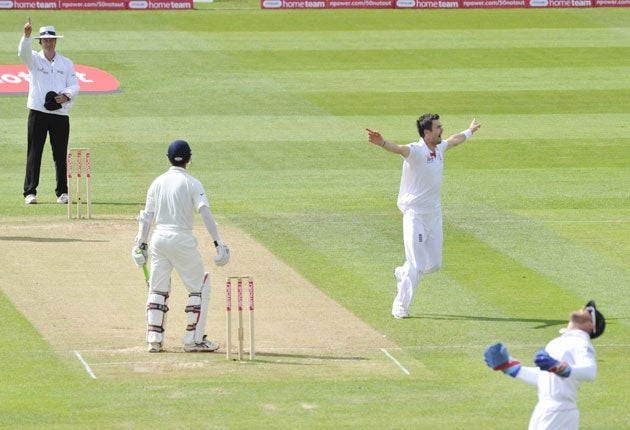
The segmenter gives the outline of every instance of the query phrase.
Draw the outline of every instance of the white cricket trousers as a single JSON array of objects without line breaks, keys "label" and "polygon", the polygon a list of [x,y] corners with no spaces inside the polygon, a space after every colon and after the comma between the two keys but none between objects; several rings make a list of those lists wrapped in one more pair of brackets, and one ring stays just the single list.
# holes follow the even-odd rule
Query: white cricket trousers
[{"label": "white cricket trousers", "polygon": [[200,291],[205,273],[202,257],[198,249],[198,243],[192,232],[155,230],[152,235],[150,249],[151,253],[150,284],[153,291],[170,292],[170,283],[171,273],[174,268],[187,289],[188,293]]},{"label": "white cricket trousers", "polygon": [[[171,286],[171,275],[174,268],[185,286],[188,293],[199,293],[203,286],[205,274],[202,257],[198,249],[198,242],[191,232],[183,230],[174,231],[168,230],[155,230],[151,236],[150,245],[151,258],[150,263],[150,283],[148,303],[155,299],[157,293],[170,294]],[[163,334],[149,330],[147,338],[148,342],[163,342]],[[166,311],[163,318],[162,329],[166,330]],[[167,304],[167,296],[162,304]]]},{"label": "white cricket trousers", "polygon": [[536,406],[532,414],[528,428],[528,430],[579,430],[579,412],[577,407],[561,410],[547,410],[546,405],[538,403]]},{"label": "white cricket trousers", "polygon": [[430,213],[420,213],[411,209],[403,212],[403,236],[406,260],[404,264],[396,269],[397,285],[397,294],[392,305],[392,315],[397,316],[408,316],[413,295],[420,282],[421,277],[426,274],[432,273],[440,269],[442,264],[443,231],[442,226],[442,214],[440,209]]}]

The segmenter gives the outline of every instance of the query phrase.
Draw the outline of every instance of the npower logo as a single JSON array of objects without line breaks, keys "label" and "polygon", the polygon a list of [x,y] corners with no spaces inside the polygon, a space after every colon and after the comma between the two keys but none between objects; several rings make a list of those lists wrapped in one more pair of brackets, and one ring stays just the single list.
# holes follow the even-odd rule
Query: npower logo
[{"label": "npower logo", "polygon": [[397,0],[396,2],[396,6],[400,8],[411,8],[415,7],[416,3],[416,1],[414,0]]},{"label": "npower logo", "polygon": [[[100,69],[88,66],[80,65],[75,65],[76,74],[79,81],[80,89],[82,93],[118,92],[119,82],[114,76]],[[29,87],[29,72],[25,65],[0,65],[0,94],[13,94],[28,93]]]},{"label": "npower logo", "polygon": [[263,0],[262,6],[264,7],[262,8],[281,8],[283,4],[282,5],[282,0]]},{"label": "npower logo", "polygon": [[530,0],[530,7],[548,7],[549,5],[549,4],[548,0]]},{"label": "npower logo", "polygon": [[9,0],[2,0],[4,1],[0,1],[0,9],[12,9],[13,7],[13,2]]},{"label": "npower logo", "polygon": [[128,5],[130,9],[148,9],[149,5],[148,1],[138,0],[133,0],[129,1]]}]

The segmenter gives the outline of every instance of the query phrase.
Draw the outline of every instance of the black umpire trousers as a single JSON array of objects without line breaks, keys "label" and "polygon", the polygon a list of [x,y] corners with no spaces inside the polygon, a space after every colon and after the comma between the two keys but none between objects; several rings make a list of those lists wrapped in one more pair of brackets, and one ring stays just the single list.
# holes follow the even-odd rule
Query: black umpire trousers
[{"label": "black umpire trousers", "polygon": [[69,117],[65,115],[50,114],[30,109],[27,126],[27,140],[28,144],[27,151],[26,172],[24,182],[24,196],[31,194],[36,195],[39,182],[42,157],[47,135],[49,135],[56,175],[56,187],[55,192],[58,198],[61,194],[67,193],[67,171],[66,160],[70,128]]}]

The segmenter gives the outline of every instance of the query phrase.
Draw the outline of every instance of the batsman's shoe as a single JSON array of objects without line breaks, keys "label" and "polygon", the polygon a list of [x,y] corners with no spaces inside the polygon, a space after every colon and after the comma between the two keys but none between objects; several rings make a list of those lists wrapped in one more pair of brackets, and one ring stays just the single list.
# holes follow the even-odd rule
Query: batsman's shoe
[{"label": "batsman's shoe", "polygon": [[185,352],[212,352],[216,351],[219,347],[219,345],[212,342],[204,340],[200,343],[185,344],[184,347]]},{"label": "batsman's shoe", "polygon": [[162,343],[160,342],[152,342],[148,344],[148,349],[147,347],[148,352],[153,353],[155,353],[163,351]]},{"label": "batsman's shoe", "polygon": [[25,204],[29,205],[30,204],[37,204],[37,200],[35,195],[34,194],[30,194],[25,197]]},{"label": "batsman's shoe", "polygon": [[57,200],[57,203],[62,204],[67,204],[68,202],[68,194],[66,193],[64,193],[60,195]]}]

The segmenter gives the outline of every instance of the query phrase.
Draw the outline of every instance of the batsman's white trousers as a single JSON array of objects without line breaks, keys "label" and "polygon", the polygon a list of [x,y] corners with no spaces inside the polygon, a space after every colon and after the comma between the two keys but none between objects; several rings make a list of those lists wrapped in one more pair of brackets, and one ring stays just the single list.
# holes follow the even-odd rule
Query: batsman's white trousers
[{"label": "batsman's white trousers", "polygon": [[392,308],[392,315],[408,315],[413,295],[420,282],[421,277],[425,274],[433,273],[441,268],[442,262],[443,233],[441,208],[429,213],[423,213],[410,209],[403,214],[403,236],[406,261],[401,267],[396,270],[398,280],[397,287],[397,294],[394,300]]},{"label": "batsman's white trousers", "polygon": [[[202,257],[198,249],[198,242],[191,232],[184,230],[173,231],[157,229],[153,232],[150,243],[151,258],[150,263],[150,292],[170,293],[172,269],[175,269],[189,293],[199,293],[202,288],[205,274]],[[154,339],[148,339],[149,343],[162,341],[162,336],[158,336]]]}]

